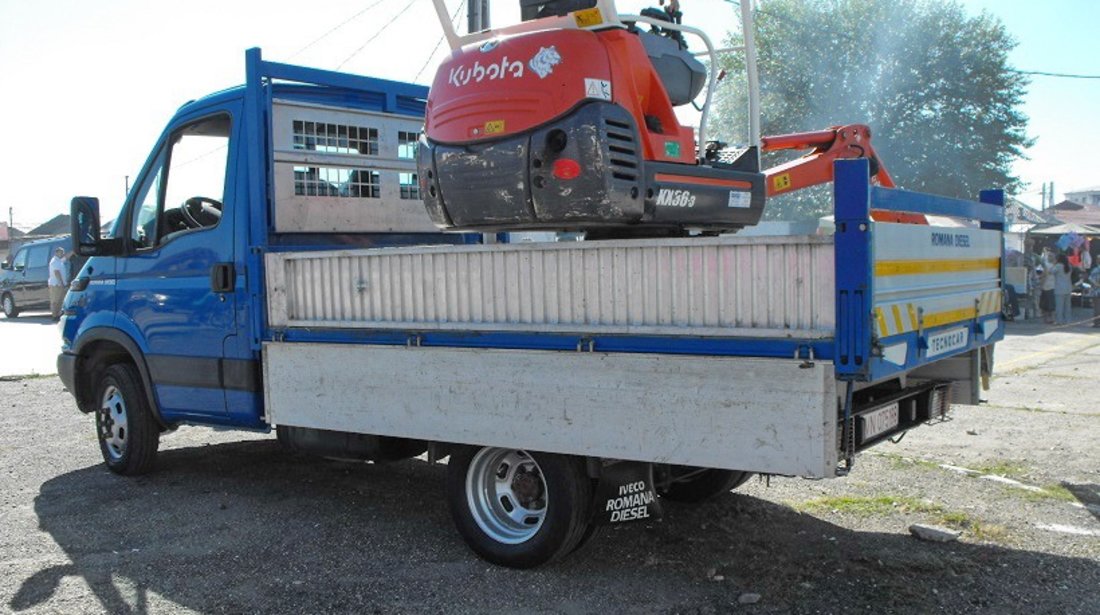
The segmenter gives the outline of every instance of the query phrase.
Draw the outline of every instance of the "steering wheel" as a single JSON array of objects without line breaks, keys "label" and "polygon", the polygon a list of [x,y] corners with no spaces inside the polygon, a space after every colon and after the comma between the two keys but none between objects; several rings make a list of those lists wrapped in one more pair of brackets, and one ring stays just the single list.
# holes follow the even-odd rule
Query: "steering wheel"
[{"label": "steering wheel", "polygon": [[190,228],[203,228],[216,225],[220,220],[223,203],[208,197],[196,196],[186,200],[179,208],[185,221]]}]

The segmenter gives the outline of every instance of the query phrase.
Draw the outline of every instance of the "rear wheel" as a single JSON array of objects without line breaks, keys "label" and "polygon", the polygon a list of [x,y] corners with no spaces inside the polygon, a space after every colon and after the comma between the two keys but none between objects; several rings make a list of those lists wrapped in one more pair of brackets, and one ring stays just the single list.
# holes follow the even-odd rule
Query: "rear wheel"
[{"label": "rear wheel", "polygon": [[0,301],[0,307],[7,318],[16,318],[19,313],[18,307],[16,305],[13,296],[9,293],[4,293]]},{"label": "rear wheel", "polygon": [[675,502],[688,503],[698,503],[728,492],[742,485],[751,477],[753,473],[718,469],[699,469],[674,480],[660,493],[663,497]]},{"label": "rear wheel", "polygon": [[106,464],[111,471],[124,475],[138,475],[146,473],[153,468],[159,443],[159,429],[150,409],[136,368],[128,364],[114,364],[105,369],[97,392],[96,425],[101,452]]},{"label": "rear wheel", "polygon": [[482,558],[497,565],[519,568],[530,568],[553,561],[571,552],[590,536],[588,519],[593,493],[592,482],[587,476],[583,460],[570,456],[491,447],[464,447],[451,454],[448,473],[448,500],[457,529],[471,549]]}]

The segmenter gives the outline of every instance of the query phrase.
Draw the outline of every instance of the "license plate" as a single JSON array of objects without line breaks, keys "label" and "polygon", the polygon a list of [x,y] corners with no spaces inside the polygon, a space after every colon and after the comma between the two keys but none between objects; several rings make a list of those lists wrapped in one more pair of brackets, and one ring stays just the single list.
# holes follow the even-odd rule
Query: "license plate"
[{"label": "license plate", "polygon": [[899,423],[899,403],[896,402],[889,405],[869,413],[861,416],[862,424],[862,440],[865,442],[891,430],[897,427]]}]

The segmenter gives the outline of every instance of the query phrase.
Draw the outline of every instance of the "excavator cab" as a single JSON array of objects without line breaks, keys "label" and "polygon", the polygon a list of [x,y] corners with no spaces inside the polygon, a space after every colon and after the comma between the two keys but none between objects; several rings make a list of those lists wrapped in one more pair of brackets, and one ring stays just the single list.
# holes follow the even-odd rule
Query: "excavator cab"
[{"label": "excavator cab", "polygon": [[[688,44],[681,31],[652,25],[645,30],[631,22],[624,22],[640,39],[648,57],[659,77],[673,106],[685,105],[697,99],[706,83],[707,69],[688,49]],[[565,16],[572,12],[595,8],[597,0],[520,0],[522,21],[527,21],[555,16]],[[682,14],[675,0],[667,6],[644,8],[639,15],[656,21],[681,24]]]},{"label": "excavator cab", "polygon": [[[715,66],[714,48],[703,32],[681,24],[677,5],[643,11],[641,15],[620,15],[609,0],[520,0],[520,21],[514,25],[457,35],[442,0],[433,0],[452,53],[440,66],[430,90],[418,158],[420,190],[433,221],[441,228],[466,231],[545,230],[588,232],[588,238],[666,236],[731,231],[759,221],[767,192],[756,146],[725,156],[707,155],[706,126],[715,80],[688,49],[686,37],[700,38]],[[698,129],[681,124],[673,108],[695,102],[704,94]]]}]

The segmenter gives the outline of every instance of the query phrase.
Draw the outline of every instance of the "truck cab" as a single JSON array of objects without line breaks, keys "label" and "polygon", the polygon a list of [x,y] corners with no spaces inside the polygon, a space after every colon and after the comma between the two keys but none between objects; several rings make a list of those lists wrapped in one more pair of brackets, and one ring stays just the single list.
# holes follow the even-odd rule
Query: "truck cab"
[{"label": "truck cab", "polygon": [[[74,199],[73,214],[77,251],[90,257],[69,292],[63,316],[63,350],[58,360],[59,374],[86,412],[102,404],[96,391],[102,364],[123,360],[133,364],[160,429],[188,422],[267,430],[261,399],[260,342],[263,324],[261,253],[271,250],[314,249],[321,247],[450,243],[465,241],[461,235],[442,235],[431,225],[417,193],[413,149],[422,122],[424,87],[316,70],[328,87],[264,82],[221,91],[181,106],[158,138],[111,231],[101,239],[96,231],[99,201],[85,197]],[[261,66],[259,50],[249,51],[250,66]],[[278,231],[279,246],[268,244],[268,231]],[[270,184],[284,188],[275,200]],[[374,216],[361,216],[364,207],[373,207]]]},{"label": "truck cab", "polygon": [[[78,276],[65,305],[63,335],[65,350],[59,360],[59,370],[70,390],[77,391],[82,406],[94,403],[91,382],[96,372],[76,363],[101,361],[106,357],[129,357],[140,375],[162,426],[189,420],[258,427],[255,360],[240,327],[248,328],[249,312],[237,308],[243,303],[244,239],[235,229],[247,224],[247,183],[237,183],[233,163],[238,160],[243,110],[243,87],[210,96],[182,106],[154,146],[109,235],[111,249],[90,258]],[[79,371],[84,380],[74,380]]]}]

